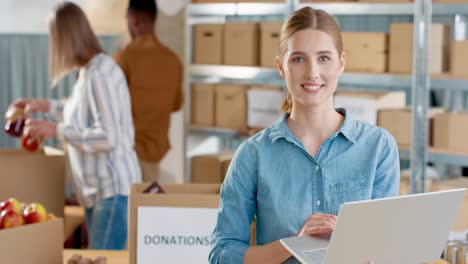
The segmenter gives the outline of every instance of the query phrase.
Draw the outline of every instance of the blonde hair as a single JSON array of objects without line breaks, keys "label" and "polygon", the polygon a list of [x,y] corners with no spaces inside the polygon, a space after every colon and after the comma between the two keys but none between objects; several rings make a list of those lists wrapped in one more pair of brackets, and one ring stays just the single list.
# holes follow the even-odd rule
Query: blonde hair
[{"label": "blonde hair", "polygon": [[86,65],[93,56],[103,51],[84,13],[78,5],[68,2],[63,2],[56,6],[49,18],[49,76],[52,81],[52,85],[55,86],[59,80],[71,70],[76,67],[80,67]]},{"label": "blonde hair", "polygon": [[[334,41],[338,54],[342,55],[343,49],[342,38],[340,29],[335,19],[323,10],[315,9],[307,6],[297,10],[290,15],[284,24],[281,30],[279,52],[279,59],[283,56],[286,51],[288,39],[295,33],[301,30],[310,29],[320,30],[330,35]],[[292,99],[290,94],[288,93],[282,107],[283,112],[291,112],[292,108]]]}]

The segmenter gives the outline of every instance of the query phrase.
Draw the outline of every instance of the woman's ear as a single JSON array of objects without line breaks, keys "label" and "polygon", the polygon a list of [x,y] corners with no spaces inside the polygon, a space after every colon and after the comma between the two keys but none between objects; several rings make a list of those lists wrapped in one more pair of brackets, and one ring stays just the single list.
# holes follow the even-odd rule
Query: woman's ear
[{"label": "woman's ear", "polygon": [[284,69],[280,59],[279,56],[276,56],[276,63],[278,71],[281,77],[284,79]]},{"label": "woman's ear", "polygon": [[339,67],[340,74],[344,72],[345,68],[346,61],[345,59],[346,55],[345,57],[345,52],[343,51],[340,57],[340,69]]}]

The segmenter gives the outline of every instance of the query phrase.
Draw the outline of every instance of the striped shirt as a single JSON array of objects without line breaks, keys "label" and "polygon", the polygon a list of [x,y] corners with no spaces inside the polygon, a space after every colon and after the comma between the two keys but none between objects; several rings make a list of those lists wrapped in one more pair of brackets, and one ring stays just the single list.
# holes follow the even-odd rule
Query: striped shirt
[{"label": "striped shirt", "polygon": [[69,159],[78,198],[84,207],[93,207],[97,201],[119,194],[128,195],[132,184],[141,182],[141,174],[134,146],[134,127],[131,112],[131,106],[127,82],[121,69],[108,55],[98,54],[84,67],[80,69],[78,79],[74,86],[72,94],[66,101],[50,100],[49,114],[59,122],[57,126],[57,137],[67,143],[67,154]]}]

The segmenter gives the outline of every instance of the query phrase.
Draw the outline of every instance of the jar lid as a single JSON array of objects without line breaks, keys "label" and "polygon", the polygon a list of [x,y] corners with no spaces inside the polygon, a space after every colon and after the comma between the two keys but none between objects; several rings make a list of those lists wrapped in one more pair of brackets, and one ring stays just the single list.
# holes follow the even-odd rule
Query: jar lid
[{"label": "jar lid", "polygon": [[25,116],[24,112],[22,109],[15,107],[10,107],[7,111],[5,115],[5,119],[8,120],[14,121]]}]

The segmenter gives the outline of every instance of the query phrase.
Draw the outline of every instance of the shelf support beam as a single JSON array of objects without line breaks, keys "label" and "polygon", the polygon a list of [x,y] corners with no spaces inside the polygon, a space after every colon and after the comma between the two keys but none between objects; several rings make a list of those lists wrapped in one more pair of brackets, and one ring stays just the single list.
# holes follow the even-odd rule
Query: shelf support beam
[{"label": "shelf support beam", "polygon": [[432,22],[432,5],[431,0],[415,0],[414,16],[413,47],[412,92],[412,126],[410,155],[411,177],[410,181],[411,193],[422,193],[426,191],[425,184],[427,160],[428,160],[427,148],[428,142],[428,106],[430,86],[429,63],[429,53],[430,37]]}]

